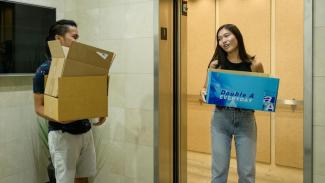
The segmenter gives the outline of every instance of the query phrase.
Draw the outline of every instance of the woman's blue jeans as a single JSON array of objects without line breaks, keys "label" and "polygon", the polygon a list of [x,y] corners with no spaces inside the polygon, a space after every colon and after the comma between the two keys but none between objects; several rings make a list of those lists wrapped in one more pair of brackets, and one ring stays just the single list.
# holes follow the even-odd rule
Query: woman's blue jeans
[{"label": "woman's blue jeans", "polygon": [[214,112],[212,119],[211,129],[212,139],[212,183],[227,183],[227,179],[228,175],[230,159],[232,138],[234,137],[236,150],[237,162],[237,170],[239,179],[237,183],[255,183],[255,171],[256,149],[256,124],[254,114],[254,112],[250,110],[237,109],[233,108],[219,108],[217,107]]}]

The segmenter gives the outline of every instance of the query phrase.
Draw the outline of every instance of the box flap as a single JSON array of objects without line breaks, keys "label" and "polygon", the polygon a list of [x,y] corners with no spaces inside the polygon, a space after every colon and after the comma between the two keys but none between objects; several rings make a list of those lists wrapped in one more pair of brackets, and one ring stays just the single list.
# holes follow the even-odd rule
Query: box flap
[{"label": "box flap", "polygon": [[63,50],[64,54],[65,57],[63,58],[67,58],[68,53],[69,51],[69,47],[63,46],[61,46]]},{"label": "box flap", "polygon": [[58,96],[58,78],[61,78],[65,63],[64,58],[52,58],[51,65],[48,76],[47,83],[45,86],[45,94],[56,97]]},{"label": "box flap", "polygon": [[73,76],[90,76],[107,75],[110,67],[112,63],[115,56],[114,53],[80,43],[76,42],[73,42],[70,49],[66,47],[62,47],[59,41],[50,41],[48,42],[52,56],[51,66],[49,72],[48,81],[45,88],[45,94],[56,97],[59,95],[58,88],[58,79],[62,77]]},{"label": "box flap", "polygon": [[103,75],[107,75],[107,69],[99,67],[74,60],[70,59],[67,59],[65,63],[64,73],[63,75],[64,77],[69,76],[81,76],[81,72],[82,74],[82,76],[86,76]]},{"label": "box flap", "polygon": [[[108,74],[109,69],[112,63],[115,56],[114,52],[110,52],[105,50],[90,46],[77,42],[73,42],[70,48],[67,58],[67,60],[71,60],[82,63],[84,65],[91,65],[91,67],[95,69],[94,71],[96,75],[96,69],[97,67],[98,69],[98,75],[102,75],[103,73],[103,68],[105,72],[104,74]],[[67,69],[67,65],[64,71],[63,76],[69,76],[72,69]],[[75,68],[72,66],[75,70],[73,72],[77,73],[79,68]],[[79,75],[84,75],[81,71]]]},{"label": "box flap", "polygon": [[66,57],[68,52],[68,48],[66,47],[63,48],[58,40],[53,40],[55,41],[48,41],[48,43],[52,57],[53,58],[64,58]]}]

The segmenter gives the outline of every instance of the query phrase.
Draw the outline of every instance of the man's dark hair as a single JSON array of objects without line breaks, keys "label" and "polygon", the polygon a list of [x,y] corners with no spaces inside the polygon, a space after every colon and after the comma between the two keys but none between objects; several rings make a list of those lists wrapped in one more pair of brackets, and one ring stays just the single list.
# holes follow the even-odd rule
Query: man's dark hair
[{"label": "man's dark hair", "polygon": [[63,36],[68,32],[69,28],[69,26],[72,26],[77,27],[77,26],[76,22],[72,20],[63,19],[58,21],[50,27],[48,35],[46,39],[46,55],[47,59],[50,59],[51,57],[51,55],[49,47],[47,42],[53,40],[55,40],[55,36],[58,35]]},{"label": "man's dark hair", "polygon": [[72,26],[77,27],[77,25],[75,21],[66,19],[62,19],[58,21],[57,20],[56,24],[63,25],[68,25]]}]

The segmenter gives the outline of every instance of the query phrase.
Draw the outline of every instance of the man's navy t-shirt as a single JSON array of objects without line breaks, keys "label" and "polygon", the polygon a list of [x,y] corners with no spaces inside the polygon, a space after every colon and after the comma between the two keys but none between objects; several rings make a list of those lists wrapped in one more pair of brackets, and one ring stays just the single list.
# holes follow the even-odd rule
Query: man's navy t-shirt
[{"label": "man's navy t-shirt", "polygon": [[[79,134],[84,133],[90,130],[91,126],[91,125],[88,119],[84,119],[82,120],[78,120],[74,122],[66,124],[62,124],[57,122],[51,121],[49,121],[49,131],[60,130],[62,130],[62,132],[67,132],[73,134]],[[51,61],[47,59],[44,63],[39,66],[37,70],[33,79],[33,92],[39,94],[44,94],[45,87],[44,84],[44,75],[48,75],[50,67]]]}]

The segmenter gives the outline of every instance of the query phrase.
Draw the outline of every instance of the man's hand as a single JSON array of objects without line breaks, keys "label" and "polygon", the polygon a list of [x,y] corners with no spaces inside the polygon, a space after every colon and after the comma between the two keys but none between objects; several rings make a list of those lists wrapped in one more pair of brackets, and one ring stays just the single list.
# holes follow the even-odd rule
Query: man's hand
[{"label": "man's hand", "polygon": [[206,104],[206,96],[207,92],[206,94],[206,88],[202,88],[200,92],[201,97],[201,101],[205,102]]},{"label": "man's hand", "polygon": [[98,126],[102,125],[106,120],[106,117],[99,117],[97,122],[92,125]]}]

